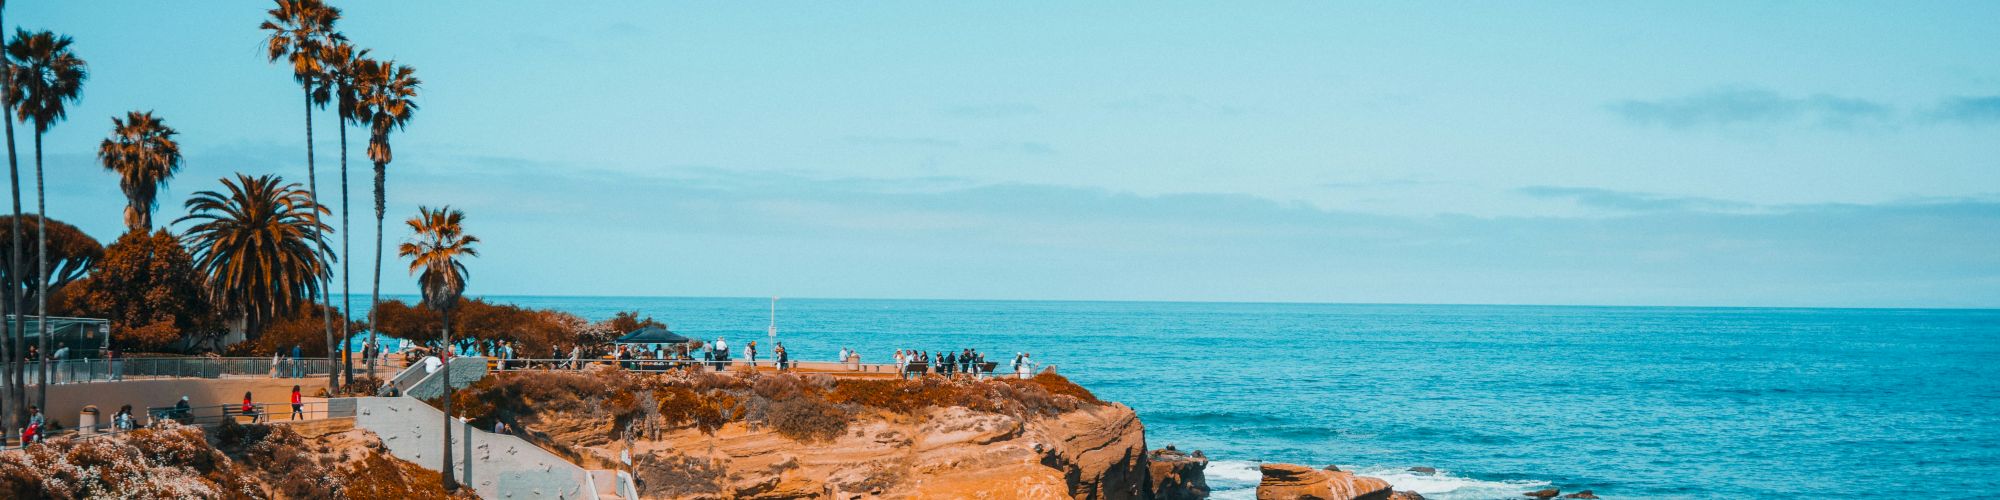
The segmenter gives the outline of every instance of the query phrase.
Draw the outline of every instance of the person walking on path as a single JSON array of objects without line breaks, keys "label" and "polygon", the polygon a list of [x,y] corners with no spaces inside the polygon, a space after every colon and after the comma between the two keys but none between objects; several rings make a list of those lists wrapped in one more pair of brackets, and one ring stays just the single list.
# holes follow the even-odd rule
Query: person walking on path
[{"label": "person walking on path", "polygon": [[301,389],[300,385],[296,385],[291,389],[290,400],[292,410],[290,418],[293,420],[299,420],[304,418]]},{"label": "person walking on path", "polygon": [[755,368],[757,365],[757,348],[756,341],[753,340],[748,342],[746,349],[746,358],[750,367]]},{"label": "person walking on path", "polygon": [[292,350],[291,356],[292,368],[292,378],[299,378],[303,377],[303,372],[301,364],[302,350],[300,346],[295,344]]},{"label": "person walking on path", "polygon": [[776,342],[773,349],[775,356],[778,370],[789,370],[789,361],[787,353],[782,342]]}]

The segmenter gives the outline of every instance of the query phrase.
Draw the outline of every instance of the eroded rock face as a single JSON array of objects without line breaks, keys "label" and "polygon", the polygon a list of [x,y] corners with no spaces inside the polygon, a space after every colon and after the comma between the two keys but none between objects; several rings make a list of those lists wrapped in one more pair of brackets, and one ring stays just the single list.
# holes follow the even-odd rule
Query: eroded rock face
[{"label": "eroded rock face", "polygon": [[1385,500],[1390,498],[1393,492],[1387,482],[1377,478],[1358,476],[1331,468],[1319,469],[1299,465],[1270,463],[1261,465],[1262,479],[1257,490],[1257,499],[1265,500]]},{"label": "eroded rock face", "polygon": [[1205,480],[1205,470],[1208,460],[1197,452],[1189,454],[1179,452],[1170,448],[1153,451],[1148,458],[1151,473],[1150,478],[1154,490],[1153,498],[1160,500],[1196,500],[1207,498],[1210,492]]},{"label": "eroded rock face", "polygon": [[[1119,500],[1149,498],[1151,484],[1143,428],[1130,408],[1110,403],[1053,416],[1026,419],[956,407],[932,409],[915,416],[884,413],[863,416],[832,440],[803,442],[782,436],[770,429],[730,423],[711,436],[688,428],[665,433],[657,439],[632,442],[641,493],[645,498],[906,498],[948,496],[955,498]],[[622,443],[583,448],[585,452],[612,458]]]}]

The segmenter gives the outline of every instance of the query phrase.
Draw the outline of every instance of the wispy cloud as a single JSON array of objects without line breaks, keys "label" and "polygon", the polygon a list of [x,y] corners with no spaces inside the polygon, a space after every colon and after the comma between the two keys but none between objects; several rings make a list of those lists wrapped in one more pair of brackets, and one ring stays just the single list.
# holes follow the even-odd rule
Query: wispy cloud
[{"label": "wispy cloud", "polygon": [[1006,118],[1040,114],[1040,108],[1032,104],[1016,102],[1002,102],[1000,103],[988,103],[953,106],[942,110],[944,115],[966,118]]},{"label": "wispy cloud", "polygon": [[1108,109],[1119,111],[1197,114],[1224,116],[1233,116],[1242,114],[1244,109],[1228,104],[1215,102],[1185,94],[1152,94],[1134,98],[1110,102],[1104,106]]},{"label": "wispy cloud", "polygon": [[852,145],[868,146],[909,147],[939,149],[955,149],[962,146],[959,142],[943,138],[918,136],[908,137],[874,136],[848,136],[841,139]]},{"label": "wispy cloud", "polygon": [[1755,208],[1751,203],[1700,197],[1673,196],[1650,193],[1619,191],[1595,188],[1554,186],[1530,186],[1516,189],[1518,193],[1537,198],[1570,200],[1585,207],[1627,212],[1696,211],[1734,211]]},{"label": "wispy cloud", "polygon": [[1726,88],[1682,97],[1648,100],[1625,100],[1609,104],[1610,111],[1635,124],[1681,129],[1744,124],[1796,124],[1837,129],[1848,129],[1889,124],[1899,117],[1897,111],[1887,104],[1864,99],[1820,94],[1805,96],[1788,96],[1770,90],[1750,88]]},{"label": "wispy cloud", "polygon": [[995,144],[991,147],[992,150],[1001,152],[1041,156],[1054,155],[1058,151],[1052,146],[1043,142],[1031,141],[1024,141],[1020,142],[1006,142]]},{"label": "wispy cloud", "polygon": [[1935,119],[1946,121],[1977,125],[2000,124],[2000,96],[1977,96],[1973,97],[1958,97],[1947,99],[1934,108],[1929,115]]},{"label": "wispy cloud", "polygon": [[1401,178],[1355,181],[1333,181],[1321,183],[1317,185],[1322,188],[1339,190],[1362,189],[1383,189],[1449,185],[1454,184],[1450,182],[1429,180],[1410,177]]},{"label": "wispy cloud", "polygon": [[[1519,194],[1606,209],[1594,216],[1402,216],[1352,213],[1244,194],[1204,193],[1145,195],[1097,188],[1032,184],[996,184],[958,177],[884,178],[763,169],[665,166],[638,171],[609,171],[556,162],[491,157],[416,155],[391,176],[389,211],[392,223],[422,204],[463,206],[483,241],[475,294],[754,295],[1084,299],[1885,306],[1996,306],[2000,292],[2000,200],[1989,198],[1914,199],[1890,203],[1763,206],[1710,198],[1557,186],[1521,187]],[[122,195],[85,153],[51,157],[58,167],[95,181],[56,184],[51,211],[107,241],[118,233]],[[178,199],[242,165],[298,174],[291,148],[251,147],[198,151],[162,203],[161,219],[179,217]],[[372,236],[366,195],[357,195],[355,270],[368,269],[366,246]],[[385,280],[386,291],[414,291],[410,279]],[[587,266],[548,266],[550,254]],[[408,233],[391,223],[387,240],[400,241]]]}]

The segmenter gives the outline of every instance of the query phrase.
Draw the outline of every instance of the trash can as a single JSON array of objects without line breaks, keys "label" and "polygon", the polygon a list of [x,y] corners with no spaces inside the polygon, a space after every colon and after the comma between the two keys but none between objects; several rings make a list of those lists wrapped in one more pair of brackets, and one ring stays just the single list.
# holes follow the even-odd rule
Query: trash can
[{"label": "trash can", "polygon": [[97,433],[97,425],[99,413],[99,409],[93,405],[86,405],[81,409],[78,421],[77,432],[82,435],[88,435]]}]

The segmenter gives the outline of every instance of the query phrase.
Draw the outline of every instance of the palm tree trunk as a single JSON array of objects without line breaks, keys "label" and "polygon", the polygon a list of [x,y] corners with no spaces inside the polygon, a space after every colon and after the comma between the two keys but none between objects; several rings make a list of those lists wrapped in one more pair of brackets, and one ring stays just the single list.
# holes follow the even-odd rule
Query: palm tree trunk
[{"label": "palm tree trunk", "polygon": [[[351,254],[349,244],[349,238],[347,156],[348,149],[346,128],[346,121],[341,119],[338,126],[340,141],[340,155],[341,227],[340,232],[342,244],[340,253],[343,304],[339,310],[343,312],[340,324],[343,360],[351,356],[350,348],[346,339],[351,338],[349,318],[351,314],[350,269]],[[352,384],[352,363],[343,363],[344,379],[342,385]],[[372,358],[368,362],[368,374],[373,375],[374,364]],[[370,346],[375,341],[371,331]]]},{"label": "palm tree trunk", "polygon": [[[316,246],[321,236],[318,221],[318,209],[320,205],[316,188],[316,174],[313,148],[311,79],[309,77],[302,86],[306,115],[306,141],[308,176],[308,193],[315,206],[313,213],[316,224],[312,228]],[[322,307],[321,314],[324,332],[327,342],[329,357],[335,357],[335,340],[331,324],[332,315],[329,290],[330,283],[324,274],[317,278],[321,283],[319,289]],[[338,371],[330,369],[328,386],[330,392],[337,392],[340,386],[339,382]],[[316,248],[314,253],[319,256],[322,252]]]},{"label": "palm tree trunk", "polygon": [[[21,190],[11,106],[0,106],[0,120],[5,122],[4,128],[11,184],[12,213],[11,252],[5,275],[4,298],[8,305],[7,310],[13,312],[15,320],[5,325],[0,325],[0,346],[4,346],[4,352],[0,352],[0,381],[6,384],[4,398],[6,408],[13,410],[14,427],[19,427],[26,419],[23,404],[25,397],[19,370],[18,356],[23,349],[21,342],[24,324],[20,320],[23,310],[18,273],[22,266]],[[0,56],[0,92],[12,89],[11,63]],[[5,22],[0,20],[0,42],[5,42]],[[4,4],[0,4],[0,11],[4,11]],[[0,419],[7,414],[0,412]]]},{"label": "palm tree trunk", "polygon": [[34,135],[37,208],[39,221],[37,235],[37,254],[38,277],[35,285],[37,290],[38,345],[37,354],[38,360],[37,407],[47,408],[46,400],[49,374],[47,361],[49,352],[49,328],[47,322],[48,272],[47,268],[46,229],[49,223],[46,216],[42,156],[42,144],[43,132],[39,128]]},{"label": "palm tree trunk", "polygon": [[[453,421],[451,414],[453,392],[449,376],[451,367],[451,361],[449,357],[444,357],[444,367],[441,377],[444,387],[444,393],[442,405],[444,416],[444,445],[442,466],[443,472],[443,487],[448,492],[454,492],[459,488],[453,472],[453,458],[451,441]],[[446,307],[441,311],[443,318],[443,328],[442,333],[444,353],[451,353],[450,342],[451,307]]]},{"label": "palm tree trunk", "polygon": [[374,206],[376,218],[376,251],[373,266],[373,284],[371,290],[371,306],[369,312],[369,327],[371,340],[375,338],[376,334],[379,330],[379,320],[377,313],[380,304],[379,295],[384,241],[383,230],[385,215],[385,164],[379,161],[374,163]]}]

